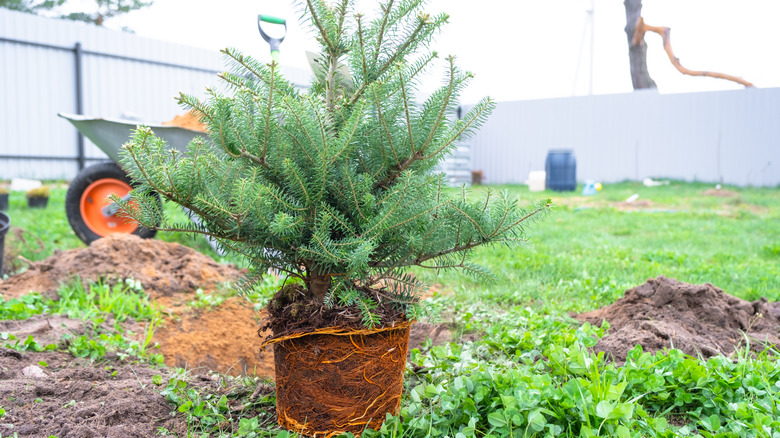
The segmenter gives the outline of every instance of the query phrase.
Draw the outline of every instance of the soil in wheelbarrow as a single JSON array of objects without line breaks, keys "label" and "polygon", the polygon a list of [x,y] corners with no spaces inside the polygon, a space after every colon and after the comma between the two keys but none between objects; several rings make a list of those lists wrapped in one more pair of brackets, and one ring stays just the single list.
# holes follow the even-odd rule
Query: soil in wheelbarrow
[{"label": "soil in wheelbarrow", "polygon": [[765,299],[750,302],[730,295],[712,284],[690,284],[660,276],[626,291],[623,297],[611,305],[590,312],[574,315],[576,319],[599,325],[605,320],[609,322],[610,327],[607,334],[599,340],[594,349],[605,352],[620,364],[626,360],[627,352],[637,344],[642,346],[644,351],[652,352],[672,348],[680,349],[686,354],[708,358],[718,354],[729,355],[737,348],[749,344],[752,351],[762,351],[768,346],[780,347],[780,302],[769,302]]},{"label": "soil in wheelbarrow", "polygon": [[169,126],[174,126],[192,130],[196,131],[205,132],[207,131],[207,126],[201,122],[198,116],[191,110],[186,113],[181,115],[176,115],[172,120],[168,121],[162,123],[162,125]]}]

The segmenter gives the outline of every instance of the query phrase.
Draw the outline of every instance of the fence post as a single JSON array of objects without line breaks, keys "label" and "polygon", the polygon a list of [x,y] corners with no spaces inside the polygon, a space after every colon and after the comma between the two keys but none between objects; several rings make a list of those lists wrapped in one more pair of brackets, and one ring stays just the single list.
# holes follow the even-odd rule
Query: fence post
[{"label": "fence post", "polygon": [[[75,81],[76,113],[79,115],[83,115],[83,104],[82,81],[82,50],[80,42],[77,42],[74,47],[75,63]],[[77,154],[78,170],[81,171],[85,166],[84,138],[81,132],[77,131]]]}]

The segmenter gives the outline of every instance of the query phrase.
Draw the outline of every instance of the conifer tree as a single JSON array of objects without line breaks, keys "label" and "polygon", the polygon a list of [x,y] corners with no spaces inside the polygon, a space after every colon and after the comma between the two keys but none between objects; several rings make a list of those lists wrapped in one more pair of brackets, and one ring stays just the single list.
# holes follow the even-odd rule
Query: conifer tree
[{"label": "conifer tree", "polygon": [[[309,17],[321,47],[324,71],[304,93],[283,77],[276,63],[265,64],[231,49],[223,50],[232,70],[220,75],[231,91],[225,94],[210,89],[205,100],[181,94],[180,102],[197,113],[208,126],[209,138],[192,140],[185,154],[170,148],[148,128],[140,127],[124,148],[122,164],[141,185],[135,192],[135,205],[124,203],[121,208],[145,227],[203,234],[214,238],[226,249],[244,255],[260,274],[270,267],[301,279],[314,297],[327,305],[359,305],[365,309],[364,321],[371,326],[378,321],[369,311],[376,305],[358,291],[367,286],[384,285],[383,295],[403,305],[414,318],[413,293],[418,284],[404,269],[415,265],[435,269],[461,268],[478,275],[488,275],[486,270],[469,262],[473,249],[485,244],[510,244],[525,241],[524,224],[549,209],[549,200],[523,209],[505,193],[488,192],[479,200],[470,199],[465,189],[454,191],[445,187],[443,176],[433,170],[462,140],[483,124],[495,103],[485,98],[459,120],[453,117],[459,94],[473,76],[456,68],[453,56],[446,58],[443,85],[419,105],[415,98],[422,73],[434,64],[437,54],[428,48],[432,38],[447,20],[447,14],[430,15],[422,11],[425,0],[386,0],[374,19],[353,12],[353,0],[306,0],[302,5]],[[202,224],[169,223],[152,192],[191,210],[202,219]],[[341,63],[348,65],[351,77],[342,77]]]}]

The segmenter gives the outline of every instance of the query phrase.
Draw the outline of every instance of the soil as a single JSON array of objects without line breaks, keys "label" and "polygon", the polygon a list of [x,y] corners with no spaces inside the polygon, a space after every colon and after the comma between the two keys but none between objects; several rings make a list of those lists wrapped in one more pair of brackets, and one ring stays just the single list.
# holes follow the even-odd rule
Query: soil
[{"label": "soil", "polygon": [[247,301],[239,297],[232,297],[214,309],[185,313],[177,320],[169,321],[155,332],[153,340],[159,343],[166,365],[180,367],[199,372],[210,370],[232,375],[255,375],[270,378],[274,378],[274,361],[272,349],[260,350],[261,339],[268,336],[271,332],[259,333],[260,323],[265,317],[265,311],[256,312]]},{"label": "soil", "polygon": [[734,191],[723,189],[709,189],[705,191],[704,190],[703,195],[705,196],[728,197],[739,197],[739,193]]},{"label": "soil", "polygon": [[[263,329],[271,329],[274,338],[282,337],[297,333],[306,333],[317,329],[329,327],[352,328],[357,330],[364,329],[365,325],[360,311],[354,307],[344,307],[336,306],[329,308],[313,298],[311,293],[298,284],[289,284],[276,293],[268,305],[269,316]],[[402,322],[406,321],[406,317],[394,304],[383,298],[384,294],[379,290],[364,288],[359,291],[378,305],[371,313],[381,316],[378,327],[390,327]]]},{"label": "soil", "polygon": [[70,354],[58,352],[20,352],[3,348],[0,351],[0,399],[6,412],[0,420],[0,434],[24,436],[93,437],[142,437],[155,436],[162,426],[177,436],[185,436],[187,431],[183,422],[171,416],[172,407],[160,395],[151,378],[157,373],[167,382],[167,372],[163,369],[155,369],[113,361],[96,365],[86,360],[73,358]]},{"label": "soil", "polygon": [[83,321],[69,318],[64,316],[42,315],[37,315],[25,320],[10,320],[0,321],[0,332],[6,332],[13,335],[18,339],[24,341],[28,336],[32,335],[36,342],[42,346],[50,344],[55,344],[60,341],[64,334],[69,334],[80,336],[86,332],[86,328]]},{"label": "soil", "polygon": [[162,123],[162,125],[169,126],[174,126],[192,130],[202,132],[207,132],[207,126],[201,122],[198,116],[191,110],[186,113],[182,115],[176,115],[172,120]]},{"label": "soil", "polygon": [[[430,339],[432,345],[440,345],[455,341],[452,331],[452,327],[448,324],[433,324],[421,322],[416,322],[411,327],[409,341],[409,350],[415,348],[419,348],[423,345]],[[476,339],[469,336],[463,336],[460,341],[472,341]]]},{"label": "soil", "polygon": [[650,209],[654,207],[654,203],[652,201],[644,199],[646,200],[638,200],[631,202],[622,201],[620,202],[612,202],[610,205],[617,209],[621,211],[636,211]]},{"label": "soil", "polygon": [[153,239],[143,239],[135,235],[114,234],[94,242],[87,248],[64,251],[55,250],[53,255],[40,262],[31,262],[27,271],[0,282],[0,293],[5,299],[14,298],[35,291],[50,298],[56,298],[59,285],[78,275],[85,284],[102,279],[110,282],[130,278],[140,281],[145,291],[153,297],[172,296],[178,293],[190,293],[198,289],[211,290],[221,283],[238,278],[241,273],[236,267],[219,264],[209,257],[182,245]]},{"label": "soil", "polygon": [[750,348],[755,351],[763,351],[767,344],[780,348],[780,302],[769,302],[765,299],[749,302],[730,295],[711,284],[689,284],[660,276],[626,291],[623,297],[611,305],[575,316],[578,320],[600,326],[604,319],[610,323],[609,332],[593,347],[597,351],[602,351],[619,363],[625,362],[628,350],[639,344],[649,353],[674,347],[690,355],[708,358],[718,354],[729,355],[739,346],[745,346],[745,333],[749,339]]}]

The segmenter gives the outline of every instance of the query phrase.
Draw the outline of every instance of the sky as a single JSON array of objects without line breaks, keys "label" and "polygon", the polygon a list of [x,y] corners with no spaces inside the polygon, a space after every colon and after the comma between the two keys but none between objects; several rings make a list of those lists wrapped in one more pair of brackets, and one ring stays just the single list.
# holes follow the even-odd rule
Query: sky
[{"label": "sky", "polygon": [[[461,98],[461,103],[474,103],[486,95],[500,101],[554,98],[577,95],[626,93],[632,91],[629,69],[624,7],[621,0],[430,0],[426,9],[432,13],[447,12],[451,20],[431,46],[443,55],[454,54],[461,69],[473,72],[476,77]],[[716,71],[741,77],[760,87],[780,87],[780,36],[776,21],[780,13],[780,0],[644,0],[643,15],[647,24],[670,27],[672,46],[682,65],[690,69]],[[259,13],[287,18],[287,35],[281,47],[282,64],[308,69],[304,51],[317,51],[317,44],[307,23],[301,21],[300,7],[287,0],[155,0],[153,6],[107,21],[106,27],[129,27],[141,36],[214,50],[232,46],[262,60],[270,60],[268,45],[260,37],[255,20]],[[645,38],[648,44],[648,67],[662,94],[737,89],[743,86],[719,79],[684,76],[672,67],[663,49],[660,36],[649,32]],[[423,93],[432,91],[441,83],[444,65],[431,72],[422,85]],[[369,15],[376,12],[376,1],[358,0],[356,9]]]}]

